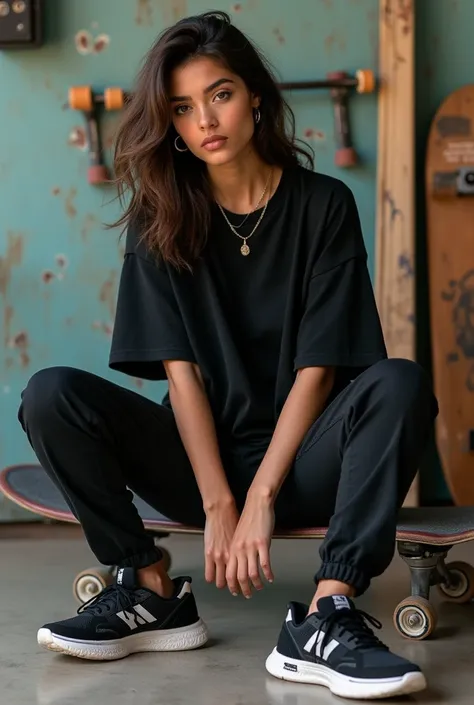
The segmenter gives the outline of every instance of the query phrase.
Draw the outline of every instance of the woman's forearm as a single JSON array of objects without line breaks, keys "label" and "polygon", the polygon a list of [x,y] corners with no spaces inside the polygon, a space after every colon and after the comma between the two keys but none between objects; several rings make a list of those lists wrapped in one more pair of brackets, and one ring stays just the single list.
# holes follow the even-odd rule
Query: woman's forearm
[{"label": "woman's forearm", "polygon": [[203,502],[203,507],[206,512],[217,506],[224,506],[233,502],[232,494],[222,464],[213,417],[202,378],[199,369],[194,364],[178,361],[167,361],[165,365],[168,378],[170,399],[180,436],[193,469]]},{"label": "woman's forearm", "polygon": [[334,368],[313,367],[300,370],[284,405],[278,421],[270,444],[259,468],[249,489],[249,493],[256,494],[273,503],[291,467],[299,447],[309,429],[321,413],[334,382]]}]

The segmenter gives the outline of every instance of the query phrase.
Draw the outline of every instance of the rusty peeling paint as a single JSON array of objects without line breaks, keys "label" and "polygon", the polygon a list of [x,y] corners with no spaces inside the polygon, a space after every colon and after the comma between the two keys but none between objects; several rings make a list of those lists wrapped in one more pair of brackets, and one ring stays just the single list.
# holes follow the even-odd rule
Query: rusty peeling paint
[{"label": "rusty peeling paint", "polygon": [[41,277],[43,282],[47,284],[51,282],[55,277],[55,273],[50,270],[47,270],[43,272]]},{"label": "rusty peeling paint", "polygon": [[93,214],[87,213],[84,218],[82,227],[81,228],[81,237],[84,242],[87,241],[89,234],[94,227],[98,223],[97,217]]},{"label": "rusty peeling paint", "polygon": [[86,30],[79,30],[75,36],[75,43],[76,49],[80,54],[85,55],[92,53],[94,41],[91,33]]},{"label": "rusty peeling paint", "polygon": [[23,234],[10,231],[7,234],[7,252],[5,257],[0,257],[0,294],[6,297],[8,287],[10,280],[12,266],[20,266],[23,255]]},{"label": "rusty peeling paint", "polygon": [[113,325],[112,323],[95,320],[91,325],[92,330],[99,330],[109,337],[111,337],[113,332]]},{"label": "rusty peeling paint", "polygon": [[63,254],[57,254],[55,258],[56,263],[60,268],[64,268],[67,267],[68,263],[67,257]]},{"label": "rusty peeling paint", "polygon": [[282,44],[283,43],[285,42],[285,39],[280,29],[278,28],[274,28],[273,30],[273,34],[274,34],[278,42]]},{"label": "rusty peeling paint", "polygon": [[65,201],[65,209],[67,214],[71,219],[77,215],[77,210],[73,202],[77,192],[76,188],[72,187],[66,196]]},{"label": "rusty peeling paint", "polygon": [[232,7],[232,12],[238,13],[242,11],[243,8],[241,3],[235,3]]},{"label": "rusty peeling paint", "polygon": [[10,334],[11,323],[13,319],[14,311],[13,307],[7,304],[4,308],[4,339],[5,347],[8,347],[8,342],[10,338],[11,332]]},{"label": "rusty peeling paint", "polygon": [[94,53],[100,53],[107,49],[110,44],[111,40],[109,34],[100,34],[95,38],[93,49]]},{"label": "rusty peeling paint", "polygon": [[53,187],[51,191],[52,195],[56,196],[60,194],[61,192],[61,191],[60,187]]},{"label": "rusty peeling paint", "polygon": [[134,378],[134,380],[133,380],[136,387],[140,389],[143,388],[143,384],[144,384],[142,379],[138,378]]},{"label": "rusty peeling paint", "polygon": [[160,0],[160,5],[163,11],[163,20],[166,25],[174,24],[175,23],[187,14],[187,0]]},{"label": "rusty peeling paint", "polygon": [[115,318],[116,294],[116,285],[117,273],[114,271],[112,271],[109,277],[102,285],[100,289],[99,296],[100,301],[107,305],[108,307],[111,319],[114,320]]},{"label": "rusty peeling paint", "polygon": [[88,142],[86,132],[84,128],[79,126],[76,126],[70,131],[67,144],[75,147],[85,151],[88,146]]},{"label": "rusty peeling paint", "polygon": [[20,362],[22,367],[27,367],[30,361],[29,355],[27,351],[29,344],[29,340],[26,331],[21,331],[14,336],[10,343],[10,347],[16,347],[20,352]]},{"label": "rusty peeling paint", "polygon": [[135,20],[136,24],[141,25],[146,25],[151,26],[153,23],[153,12],[151,4],[151,0],[137,0],[136,13]]},{"label": "rusty peeling paint", "polygon": [[326,139],[326,135],[323,131],[312,128],[308,128],[304,130],[304,137],[307,139],[311,139],[319,141],[323,141]]}]

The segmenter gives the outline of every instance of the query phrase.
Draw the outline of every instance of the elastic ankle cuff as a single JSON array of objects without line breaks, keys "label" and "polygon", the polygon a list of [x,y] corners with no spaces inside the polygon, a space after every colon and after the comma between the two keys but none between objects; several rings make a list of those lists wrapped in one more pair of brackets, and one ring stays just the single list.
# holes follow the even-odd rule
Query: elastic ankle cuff
[{"label": "elastic ankle cuff", "polygon": [[336,580],[352,586],[356,592],[356,596],[363,594],[369,587],[370,581],[360,570],[352,566],[345,564],[328,562],[330,563],[323,563],[321,567],[314,577],[314,581],[317,583],[321,580]]},{"label": "elastic ankle cuff", "polygon": [[132,567],[136,569],[144,568],[155,563],[161,559],[163,555],[160,549],[156,547],[123,559],[118,564],[118,568]]}]

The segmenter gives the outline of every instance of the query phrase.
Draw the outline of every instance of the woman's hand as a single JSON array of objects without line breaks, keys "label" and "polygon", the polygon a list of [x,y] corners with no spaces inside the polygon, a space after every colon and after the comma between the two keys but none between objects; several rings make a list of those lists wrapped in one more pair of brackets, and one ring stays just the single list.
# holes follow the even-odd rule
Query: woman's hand
[{"label": "woman's hand", "polygon": [[270,547],[275,521],[275,516],[273,506],[267,498],[258,495],[249,493],[230,547],[230,553],[225,576],[227,584],[231,593],[236,596],[240,591],[247,598],[251,597],[251,588],[250,581],[257,590],[264,589],[259,569],[259,565],[265,577],[270,582],[274,580],[270,562]]},{"label": "woman's hand", "polygon": [[224,588],[226,584],[226,568],[230,552],[230,547],[237,524],[239,520],[239,515],[233,499],[222,504],[217,504],[213,508],[206,511],[206,519],[204,535],[205,565],[205,580],[210,583],[215,581],[217,588]]}]

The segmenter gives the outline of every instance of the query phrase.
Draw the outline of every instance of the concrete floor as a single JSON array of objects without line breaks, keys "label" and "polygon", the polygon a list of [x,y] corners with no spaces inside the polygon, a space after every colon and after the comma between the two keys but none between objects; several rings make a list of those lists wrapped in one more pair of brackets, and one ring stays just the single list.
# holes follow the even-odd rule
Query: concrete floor
[{"label": "concrete floor", "polygon": [[[170,537],[163,542],[171,549],[174,562],[172,574],[191,574],[202,617],[207,621],[213,638],[209,645],[199,651],[164,654],[138,654],[121,661],[99,663],[82,661],[40,650],[36,643],[36,630],[45,622],[72,616],[77,607],[72,596],[71,585],[77,571],[94,564],[94,559],[80,534],[70,532],[69,538],[0,538],[1,563],[0,658],[0,702],[10,705],[54,704],[70,705],[82,703],[124,705],[309,705],[341,702],[324,688],[284,683],[269,676],[264,669],[265,657],[274,646],[288,599],[310,600],[311,576],[317,564],[317,541],[275,541],[272,548],[272,560],[276,581],[247,602],[206,584],[202,576],[202,539],[198,537]],[[461,606],[440,602],[435,592],[433,601],[439,606],[439,624],[435,638],[422,642],[410,642],[397,635],[391,623],[394,606],[407,595],[408,573],[398,555],[388,570],[358,602],[359,606],[383,621],[382,637],[392,649],[421,665],[429,681],[429,690],[400,702],[472,704],[474,695],[474,605]],[[474,561],[474,543],[452,550],[453,558]]]}]

